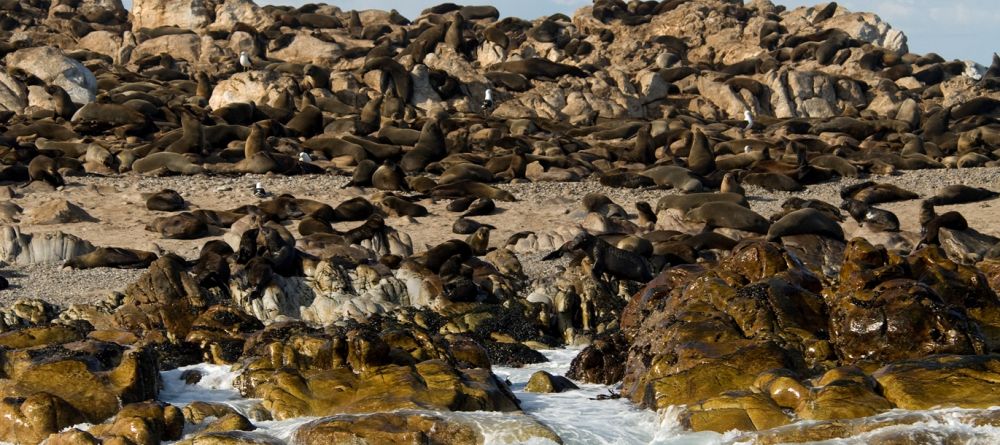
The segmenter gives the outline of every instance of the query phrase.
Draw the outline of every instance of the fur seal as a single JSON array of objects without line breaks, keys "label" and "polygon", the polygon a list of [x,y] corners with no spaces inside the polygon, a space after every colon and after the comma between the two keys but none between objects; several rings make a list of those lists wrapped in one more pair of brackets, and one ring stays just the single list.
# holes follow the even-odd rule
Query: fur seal
[{"label": "fur seal", "polygon": [[701,179],[689,170],[683,167],[668,165],[661,165],[645,170],[639,174],[653,179],[654,183],[659,186],[668,186],[685,193],[696,193],[704,191],[704,186]]},{"label": "fur seal", "polygon": [[446,210],[453,212],[462,212],[466,211],[477,198],[469,196],[471,197],[463,197],[455,199],[446,206]]},{"label": "fur seal", "polygon": [[657,215],[653,211],[649,203],[642,201],[635,204],[639,219],[639,225],[655,225],[657,221]]},{"label": "fur seal", "polygon": [[403,155],[400,163],[404,171],[411,174],[423,170],[426,166],[432,162],[440,159],[445,156],[445,139],[441,129],[437,121],[430,119],[423,126],[419,140],[412,150]]},{"label": "fur seal", "polygon": [[196,91],[195,95],[204,99],[207,100],[211,98],[212,92],[213,89],[209,78],[207,74],[202,71],[196,72],[196,80],[197,84]]},{"label": "fur seal", "polygon": [[31,181],[43,181],[55,188],[64,186],[65,182],[62,176],[58,171],[55,160],[47,156],[39,155],[32,158],[28,165],[28,175]]},{"label": "fur seal", "polygon": [[170,216],[155,218],[151,223],[146,226],[146,230],[158,233],[165,239],[180,239],[185,240],[196,239],[208,236],[209,232],[208,226],[201,220],[186,212]]},{"label": "fur seal", "polygon": [[73,257],[66,261],[62,266],[77,269],[108,268],[131,269],[140,269],[147,268],[158,258],[155,253],[132,249],[113,247],[100,247],[92,252],[86,254]]},{"label": "fur seal", "polygon": [[183,197],[176,191],[169,189],[165,189],[148,197],[146,201],[146,206],[149,210],[169,212],[181,210],[184,208],[185,204]]},{"label": "fur seal", "polygon": [[618,279],[636,281],[642,283],[650,281],[653,277],[650,264],[645,258],[637,254],[620,249],[599,238],[582,231],[581,233],[566,243],[557,250],[546,255],[542,260],[547,261],[555,259],[572,252],[581,251],[589,258],[593,265],[592,274],[598,278],[605,272]]},{"label": "fur seal", "polygon": [[738,180],[735,174],[731,172],[727,172],[724,176],[720,188],[720,192],[725,193],[733,193],[746,196],[746,192],[744,188],[740,185]]},{"label": "fur seal", "polygon": [[462,215],[463,217],[491,215],[496,209],[495,202],[489,198],[477,198],[468,206],[466,211]]},{"label": "fur seal", "polygon": [[266,142],[266,131],[260,124],[253,124],[250,128],[250,132],[244,144],[244,159],[248,160],[253,159],[255,155],[269,151]]},{"label": "fur seal", "polygon": [[615,203],[604,194],[596,193],[589,193],[582,199],[582,207],[589,213],[597,213],[606,217],[628,218],[627,213],[623,207]]},{"label": "fur seal", "polygon": [[169,145],[165,151],[175,153],[185,154],[188,153],[199,154],[207,147],[204,129],[201,122],[195,116],[190,113],[185,112],[181,114],[182,132],[181,137]]},{"label": "fur seal", "polygon": [[376,209],[374,205],[363,197],[357,197],[345,201],[336,206],[334,210],[335,220],[340,221],[361,221],[365,220],[375,213]]},{"label": "fur seal", "polygon": [[855,199],[869,205],[883,203],[916,199],[920,198],[917,194],[890,184],[884,184],[868,181],[843,188],[840,193],[842,199]]},{"label": "fur seal", "polygon": [[769,223],[764,217],[753,211],[736,203],[727,201],[715,201],[703,204],[687,212],[684,218],[691,221],[705,223],[705,232],[717,228],[727,228],[762,234],[767,234]]},{"label": "fur seal", "polygon": [[381,190],[390,191],[408,191],[408,185],[405,179],[405,175],[402,169],[393,162],[386,160],[374,172],[371,177],[371,182],[374,187]]},{"label": "fur seal", "polygon": [[460,217],[453,223],[452,230],[455,234],[469,235],[484,227],[492,229],[496,227],[494,227],[487,224],[483,224],[468,218]]},{"label": "fur seal", "polygon": [[877,232],[896,232],[900,231],[900,223],[897,216],[889,211],[872,207],[867,205],[860,201],[852,199],[848,199],[843,202],[841,208],[847,211],[858,224]]},{"label": "fur seal", "polygon": [[334,234],[336,232],[328,221],[310,216],[306,216],[299,222],[298,231],[301,236],[308,236],[315,233]]},{"label": "fur seal", "polygon": [[695,129],[692,136],[692,140],[688,158],[688,167],[692,173],[700,175],[707,175],[716,170],[716,166],[714,156],[707,137],[701,130]]},{"label": "fur seal", "polygon": [[939,230],[942,228],[959,231],[966,230],[969,228],[967,221],[961,213],[953,211],[946,212],[939,215],[935,213],[934,204],[925,199],[921,204],[921,213],[920,217],[922,224],[922,231],[924,235],[921,241],[914,250],[923,245],[939,245]]},{"label": "fur seal", "polygon": [[486,226],[481,226],[466,239],[466,243],[471,247],[473,254],[478,256],[485,255],[489,249],[490,228]]},{"label": "fur seal", "polygon": [[344,187],[357,186],[365,186],[372,185],[372,179],[375,171],[380,167],[373,161],[368,159],[364,159],[357,164],[353,173],[350,181],[344,185]]},{"label": "fur seal", "polygon": [[941,190],[937,195],[926,200],[935,206],[961,204],[993,199],[1000,195],[999,193],[983,188],[972,187],[963,185],[950,185]]},{"label": "fur seal", "polygon": [[[785,200],[781,206],[785,214],[798,210],[806,208],[812,208],[827,214],[831,218],[839,222],[843,222],[844,218],[839,208],[824,201],[813,199],[805,199],[797,197],[792,197]],[[771,218],[776,221],[779,218]]]},{"label": "fur seal", "polygon": [[54,105],[54,111],[55,115],[69,121],[77,110],[77,106],[72,100],[67,92],[60,86],[53,84],[48,84],[43,90],[52,97]]},{"label": "fur seal", "polygon": [[657,212],[669,209],[677,209],[685,213],[694,208],[710,202],[728,202],[735,203],[746,208],[750,208],[745,196],[734,193],[710,193],[696,193],[684,195],[663,196],[657,203],[656,208]]},{"label": "fur seal", "polygon": [[769,241],[777,241],[784,236],[803,235],[818,235],[840,241],[845,241],[843,230],[838,223],[823,212],[810,208],[804,208],[787,214],[770,226],[765,237]]},{"label": "fur seal", "polygon": [[429,213],[426,207],[409,201],[392,194],[384,193],[373,198],[373,203],[389,216],[398,217],[402,216],[419,217],[427,216]]},{"label": "fur seal", "polygon": [[474,196],[480,198],[489,198],[497,201],[510,202],[516,201],[514,195],[507,191],[490,186],[482,183],[471,181],[461,181],[453,183],[440,185],[431,190],[431,196],[438,198],[457,198],[469,196]]}]

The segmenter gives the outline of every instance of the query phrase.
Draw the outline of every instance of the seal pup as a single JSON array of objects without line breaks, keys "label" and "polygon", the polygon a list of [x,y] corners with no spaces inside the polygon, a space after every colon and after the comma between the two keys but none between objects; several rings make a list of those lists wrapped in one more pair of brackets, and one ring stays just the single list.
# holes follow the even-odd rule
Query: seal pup
[{"label": "seal pup", "polygon": [[720,192],[725,193],[733,193],[745,196],[746,192],[744,188],[740,185],[738,180],[736,174],[732,172],[727,172],[724,176],[720,188]]},{"label": "seal pup", "polygon": [[58,85],[50,84],[44,88],[44,91],[52,97],[54,104],[54,111],[55,115],[66,120],[70,120],[78,108],[64,89]]},{"label": "seal pup", "polygon": [[388,191],[408,191],[409,187],[404,178],[405,174],[401,168],[394,162],[387,160],[372,173],[371,181],[373,186],[378,189]]},{"label": "seal pup", "polygon": [[846,211],[859,225],[870,229],[877,232],[896,232],[900,231],[900,223],[897,216],[893,213],[889,211],[872,207],[860,201],[852,199],[848,199],[842,203],[841,208]]},{"label": "seal pup", "polygon": [[183,198],[177,191],[170,189],[165,189],[148,197],[146,201],[146,206],[149,210],[170,212],[184,209],[185,203]]},{"label": "seal pup", "polygon": [[478,256],[485,255],[489,250],[490,227],[484,225],[480,227],[466,239],[466,243],[471,247],[474,255]]},{"label": "seal pup", "polygon": [[487,224],[483,224],[471,219],[460,217],[453,224],[452,231],[457,234],[468,235],[473,233],[483,227],[495,229],[495,227]]},{"label": "seal pup", "polygon": [[28,165],[28,174],[31,181],[43,181],[55,188],[64,186],[65,182],[62,176],[58,171],[55,160],[47,156],[39,155],[32,158]]},{"label": "seal pup", "polygon": [[645,226],[649,227],[654,226],[657,222],[658,218],[648,202],[642,201],[634,203],[637,211],[640,226]]},{"label": "seal pup", "polygon": [[635,281],[643,283],[650,281],[653,277],[650,264],[645,258],[632,252],[620,249],[599,238],[586,232],[582,232],[571,240],[562,245],[559,249],[548,254],[542,258],[543,262],[559,258],[568,253],[581,252],[587,256],[593,265],[592,273],[595,278],[600,278],[602,274],[606,272],[617,279]]},{"label": "seal pup", "polygon": [[495,202],[489,198],[477,198],[469,205],[467,209],[462,215],[463,217],[491,215],[496,209]]}]

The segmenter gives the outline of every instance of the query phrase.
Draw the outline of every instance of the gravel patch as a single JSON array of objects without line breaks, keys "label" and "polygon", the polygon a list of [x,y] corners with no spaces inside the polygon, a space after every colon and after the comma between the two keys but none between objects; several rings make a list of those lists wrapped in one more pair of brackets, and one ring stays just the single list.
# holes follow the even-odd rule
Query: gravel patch
[{"label": "gravel patch", "polygon": [[0,270],[0,275],[9,281],[11,287],[0,292],[0,305],[7,306],[20,299],[29,298],[37,298],[61,307],[67,307],[73,304],[92,303],[103,300],[111,293],[124,291],[126,286],[136,280],[144,270],[135,270],[104,268],[81,270],[65,270],[59,263],[40,263],[26,266],[7,266]]}]

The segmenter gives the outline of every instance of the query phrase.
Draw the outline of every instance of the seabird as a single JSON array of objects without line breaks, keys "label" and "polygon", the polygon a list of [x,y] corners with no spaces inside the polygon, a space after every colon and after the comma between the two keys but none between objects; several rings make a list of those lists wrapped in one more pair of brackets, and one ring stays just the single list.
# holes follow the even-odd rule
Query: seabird
[{"label": "seabird", "polygon": [[300,162],[306,162],[304,163],[312,162],[312,160],[310,156],[305,152],[300,152],[298,157]]},{"label": "seabird", "polygon": [[262,198],[267,197],[268,193],[263,187],[262,183],[258,182],[257,182],[254,189],[253,193],[255,197]]},{"label": "seabird", "polygon": [[251,68],[252,68],[252,63],[249,56],[246,51],[241,51],[239,59],[239,63],[243,68],[245,72]]},{"label": "seabird", "polygon": [[750,110],[745,110],[744,113],[744,118],[747,122],[745,129],[748,130],[752,129],[752,128],[754,124],[753,118],[751,113]]}]

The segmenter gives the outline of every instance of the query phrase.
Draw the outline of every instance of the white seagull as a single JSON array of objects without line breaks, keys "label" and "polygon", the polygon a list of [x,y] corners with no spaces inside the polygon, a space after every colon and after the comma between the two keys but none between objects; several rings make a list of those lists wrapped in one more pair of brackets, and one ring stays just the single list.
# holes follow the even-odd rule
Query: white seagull
[{"label": "white seagull", "polygon": [[308,153],[304,152],[300,152],[298,158],[300,162],[309,163],[307,162],[312,162],[312,160]]},{"label": "white seagull", "polygon": [[261,198],[266,197],[268,194],[266,190],[263,187],[262,183],[258,182],[257,182],[254,189],[253,193],[255,197]]},{"label": "white seagull", "polygon": [[244,71],[249,70],[252,66],[250,58],[246,51],[241,51],[239,59],[239,64],[243,67]]},{"label": "white seagull", "polygon": [[744,113],[744,118],[747,122],[746,128],[744,129],[749,130],[753,127],[754,123],[752,114],[751,114],[750,110],[745,110]]}]

